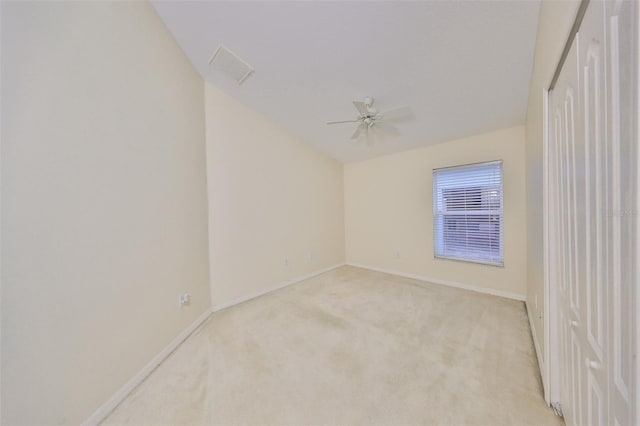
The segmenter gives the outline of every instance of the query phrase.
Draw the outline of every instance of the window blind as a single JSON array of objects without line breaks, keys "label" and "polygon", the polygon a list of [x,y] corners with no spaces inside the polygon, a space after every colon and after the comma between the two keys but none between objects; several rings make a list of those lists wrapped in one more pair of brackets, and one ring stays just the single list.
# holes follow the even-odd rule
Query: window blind
[{"label": "window blind", "polygon": [[498,265],[503,265],[503,204],[502,161],[433,170],[435,257],[446,258]]}]

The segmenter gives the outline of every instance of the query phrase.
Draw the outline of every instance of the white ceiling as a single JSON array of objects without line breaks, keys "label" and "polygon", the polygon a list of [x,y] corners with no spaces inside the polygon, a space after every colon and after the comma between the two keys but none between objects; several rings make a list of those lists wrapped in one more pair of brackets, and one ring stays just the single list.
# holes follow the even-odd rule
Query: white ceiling
[{"label": "white ceiling", "polygon": [[[355,161],[524,123],[539,9],[539,1],[476,1],[383,2],[275,2],[153,1],[154,6],[187,55],[206,80],[278,123],[327,154],[343,162]],[[416,119],[394,124],[402,134],[397,137],[385,136],[369,142],[350,140],[355,124],[327,126],[324,122],[355,118],[357,113],[350,100],[373,96],[380,111],[409,104]],[[221,43],[254,67],[256,72],[241,85],[208,66],[209,59]]]}]

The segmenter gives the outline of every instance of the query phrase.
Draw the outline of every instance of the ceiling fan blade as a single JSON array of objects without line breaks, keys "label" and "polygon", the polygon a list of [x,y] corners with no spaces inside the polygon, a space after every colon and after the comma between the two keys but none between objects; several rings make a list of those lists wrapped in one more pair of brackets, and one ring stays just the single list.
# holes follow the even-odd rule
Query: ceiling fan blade
[{"label": "ceiling fan blade", "polygon": [[399,129],[396,127],[387,123],[378,121],[375,125],[376,127],[393,136],[399,136],[400,134]]},{"label": "ceiling fan blade", "polygon": [[355,131],[351,137],[351,139],[357,139],[360,134],[361,131],[363,127],[365,127],[367,126],[363,124],[365,123],[360,123],[362,124],[358,125]]},{"label": "ceiling fan blade", "polygon": [[412,110],[409,106],[404,106],[396,108],[380,113],[380,116],[386,121],[405,121],[415,119],[415,115]]},{"label": "ceiling fan blade", "polygon": [[366,135],[365,142],[367,146],[371,146],[375,145],[378,141],[378,139],[375,129],[375,125],[371,126],[368,126]]},{"label": "ceiling fan blade", "polygon": [[349,123],[358,122],[359,120],[355,119],[357,120],[352,120],[334,121],[328,122],[325,124],[332,124]]},{"label": "ceiling fan blade", "polygon": [[363,114],[365,115],[369,112],[368,111],[367,107],[364,101],[355,100],[354,99],[353,104],[360,114]]}]

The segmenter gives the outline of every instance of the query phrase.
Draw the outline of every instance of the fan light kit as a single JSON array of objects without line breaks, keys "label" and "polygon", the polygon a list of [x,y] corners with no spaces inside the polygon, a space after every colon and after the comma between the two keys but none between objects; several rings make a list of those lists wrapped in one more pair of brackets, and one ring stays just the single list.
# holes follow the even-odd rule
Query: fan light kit
[{"label": "fan light kit", "polygon": [[[407,107],[402,107],[382,113],[378,112],[374,106],[374,97],[366,97],[361,100],[354,100],[353,103],[358,112],[358,116],[354,119],[350,120],[332,121],[326,124],[358,123],[356,130],[352,135],[350,139],[357,139],[363,131],[368,138],[370,129],[381,129],[393,135],[398,135],[400,131],[395,127],[384,121],[390,121],[389,118],[395,116],[397,118],[405,118],[410,116],[412,111]],[[403,113],[402,116],[398,117],[398,113]]]}]

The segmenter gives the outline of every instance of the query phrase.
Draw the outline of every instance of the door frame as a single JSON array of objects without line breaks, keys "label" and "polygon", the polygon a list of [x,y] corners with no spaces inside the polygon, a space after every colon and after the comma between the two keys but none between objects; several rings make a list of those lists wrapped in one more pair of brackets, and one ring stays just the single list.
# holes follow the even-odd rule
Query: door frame
[{"label": "door frame", "polygon": [[[634,405],[634,412],[631,414],[635,424],[640,424],[640,272],[638,272],[635,285],[635,294],[631,291],[631,296],[633,300],[632,308],[635,312],[635,320],[632,325],[632,335],[635,336],[635,342],[632,342],[634,353],[634,361],[635,375],[631,383],[632,387],[632,402]],[[640,62],[640,53],[636,49],[635,68],[636,81],[635,106],[635,113],[636,117],[635,122],[636,154],[636,170],[640,169]],[[640,172],[636,171],[636,189],[635,187],[636,197],[634,211],[630,212],[635,219],[636,243],[635,251],[636,259],[635,264],[640,266]],[[636,46],[640,46],[640,5],[636,5],[635,12],[634,23]]]},{"label": "door frame", "polygon": [[543,277],[544,281],[543,290],[544,309],[543,314],[544,368],[541,372],[544,392],[544,398],[547,404],[553,407],[558,406],[560,399],[559,372],[558,374],[559,358],[557,307],[556,286],[552,281],[549,244],[550,238],[550,218],[548,214],[551,199],[556,196],[554,187],[550,185],[549,164],[550,139],[549,134],[551,89],[546,87],[543,91],[543,150],[542,154],[543,160],[542,164],[543,198],[542,203],[543,215]]}]

